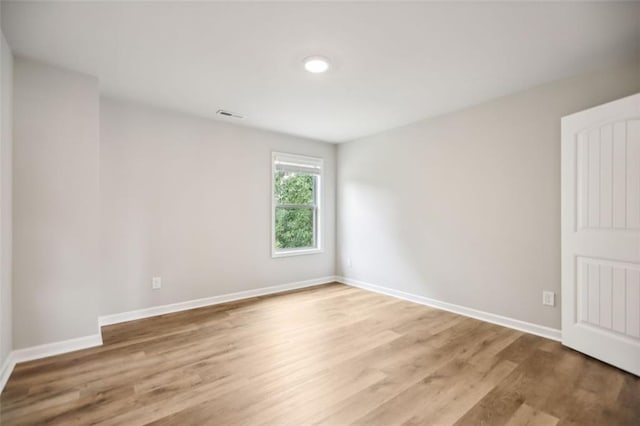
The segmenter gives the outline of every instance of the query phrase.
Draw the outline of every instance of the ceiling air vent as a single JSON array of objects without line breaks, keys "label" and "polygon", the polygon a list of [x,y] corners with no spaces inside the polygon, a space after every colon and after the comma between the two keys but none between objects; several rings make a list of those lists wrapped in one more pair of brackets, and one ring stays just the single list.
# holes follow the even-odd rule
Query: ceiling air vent
[{"label": "ceiling air vent", "polygon": [[216,113],[217,115],[222,117],[224,118],[228,118],[243,119],[244,117],[243,115],[225,110],[219,109]]}]

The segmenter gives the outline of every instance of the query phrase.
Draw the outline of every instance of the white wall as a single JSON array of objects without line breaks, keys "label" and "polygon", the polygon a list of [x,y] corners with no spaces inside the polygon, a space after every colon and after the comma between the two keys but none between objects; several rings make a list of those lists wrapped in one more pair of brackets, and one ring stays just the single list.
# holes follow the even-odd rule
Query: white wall
[{"label": "white wall", "polygon": [[14,63],[14,175],[13,197],[14,206],[13,321],[14,345],[16,349],[90,335],[97,333],[98,257],[99,214],[98,210],[99,168],[99,115],[98,82],[96,78],[16,57]]},{"label": "white wall", "polygon": [[[97,79],[17,57],[14,62],[13,307],[13,345],[15,349],[97,333],[97,316],[338,274],[547,326],[559,327],[559,309],[541,306],[541,290],[559,291],[559,117],[640,90],[640,64],[620,65],[603,71],[549,84],[458,112],[337,146],[109,99],[99,99]],[[270,258],[271,152],[275,150],[325,158],[325,251],[321,254],[274,259]],[[338,254],[334,248],[336,167],[338,175]],[[163,289],[153,292],[150,283],[152,276],[163,276]]]},{"label": "white wall", "polygon": [[[13,316],[14,349],[96,334],[97,316],[334,275],[335,267],[335,145],[323,143],[181,115],[172,112],[111,100],[99,100],[97,79],[19,57],[14,63],[14,253]],[[324,157],[326,166],[324,202],[324,252],[320,254],[274,259],[270,257],[271,150]],[[162,276],[163,289],[151,291],[151,277]]]},{"label": "white wall", "polygon": [[12,118],[13,60],[12,53],[3,35],[0,33],[1,38],[0,55],[0,179],[0,368],[13,348],[12,329]]},{"label": "white wall", "polygon": [[[100,314],[109,314],[199,298],[335,275],[334,218],[335,194],[335,146],[270,132],[247,128],[104,98],[101,102],[101,150],[100,173],[101,181],[102,255]],[[325,159],[324,210],[324,253],[271,259],[271,154],[273,150],[321,157]],[[162,276],[162,290],[151,290],[151,278]]]},{"label": "white wall", "polygon": [[[616,65],[594,73],[552,83],[437,118],[427,120],[338,146],[338,274],[354,279],[555,328],[560,328],[559,298],[555,309],[541,305],[543,288],[560,294],[560,118],[565,115],[640,91],[640,63]],[[347,257],[352,259],[352,267],[347,266]]]}]

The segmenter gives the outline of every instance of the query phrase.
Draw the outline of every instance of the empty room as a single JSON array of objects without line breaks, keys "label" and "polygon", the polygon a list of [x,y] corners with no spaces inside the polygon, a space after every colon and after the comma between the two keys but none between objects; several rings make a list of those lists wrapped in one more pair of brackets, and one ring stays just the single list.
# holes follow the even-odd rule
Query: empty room
[{"label": "empty room", "polygon": [[0,0],[0,425],[511,425],[640,425],[640,1],[202,1],[174,0],[138,1]]}]

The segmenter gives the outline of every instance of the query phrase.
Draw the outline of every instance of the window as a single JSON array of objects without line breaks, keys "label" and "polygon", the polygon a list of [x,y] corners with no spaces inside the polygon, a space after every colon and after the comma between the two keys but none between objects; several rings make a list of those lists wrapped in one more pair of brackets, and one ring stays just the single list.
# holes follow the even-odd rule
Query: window
[{"label": "window", "polygon": [[272,216],[272,256],[277,257],[293,255],[316,253],[321,252],[321,214],[320,209],[322,169],[323,163],[322,159],[281,153],[272,153],[272,197],[273,201]]}]

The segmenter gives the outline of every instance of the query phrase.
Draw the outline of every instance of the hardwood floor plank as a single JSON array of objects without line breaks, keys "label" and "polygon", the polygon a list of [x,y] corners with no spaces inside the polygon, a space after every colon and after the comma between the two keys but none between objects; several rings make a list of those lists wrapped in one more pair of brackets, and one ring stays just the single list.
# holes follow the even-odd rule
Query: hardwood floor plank
[{"label": "hardwood floor plank", "polygon": [[506,426],[554,426],[558,423],[558,419],[545,413],[535,409],[526,404],[522,404],[507,423]]},{"label": "hardwood floor plank", "polygon": [[640,379],[545,339],[432,308],[338,284],[330,284],[269,296],[265,296],[103,327],[103,346],[17,365],[0,399],[0,425],[60,424],[142,425],[146,424],[179,425],[225,424],[268,425],[424,424],[493,425],[553,424],[640,425]]}]

